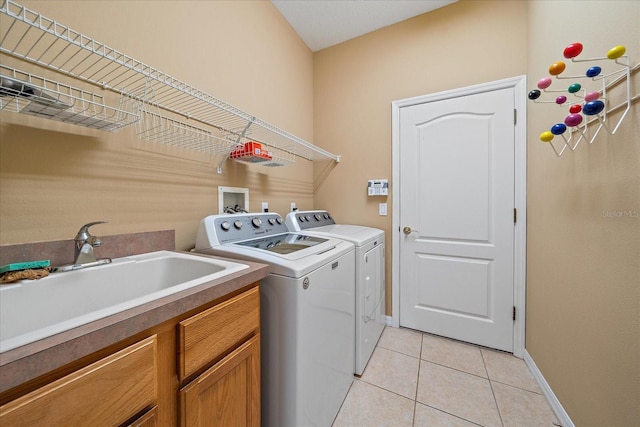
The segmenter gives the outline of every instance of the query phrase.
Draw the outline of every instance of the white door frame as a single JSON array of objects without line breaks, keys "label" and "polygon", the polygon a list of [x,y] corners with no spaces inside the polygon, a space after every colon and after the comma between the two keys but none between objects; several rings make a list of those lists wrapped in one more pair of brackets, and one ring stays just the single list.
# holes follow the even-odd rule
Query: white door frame
[{"label": "white door frame", "polygon": [[399,269],[400,223],[399,197],[400,193],[399,171],[400,155],[400,109],[414,105],[495,90],[513,88],[515,93],[515,156],[514,160],[515,172],[515,207],[517,211],[517,220],[514,231],[514,305],[516,309],[516,319],[514,323],[513,347],[515,356],[523,358],[525,346],[526,270],[526,120],[526,75],[517,77],[405,99],[392,102],[392,261],[392,326],[399,327],[400,273]]}]

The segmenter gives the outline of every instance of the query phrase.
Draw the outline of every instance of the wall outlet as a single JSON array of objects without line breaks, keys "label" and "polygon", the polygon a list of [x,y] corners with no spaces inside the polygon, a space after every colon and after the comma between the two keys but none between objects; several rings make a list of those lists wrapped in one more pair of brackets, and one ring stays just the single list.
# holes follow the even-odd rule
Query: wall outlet
[{"label": "wall outlet", "polygon": [[291,202],[290,208],[290,212],[291,210],[292,212],[297,210],[296,204],[295,202]]},{"label": "wall outlet", "polygon": [[261,205],[262,208],[262,212],[268,212],[268,202],[262,202]]}]

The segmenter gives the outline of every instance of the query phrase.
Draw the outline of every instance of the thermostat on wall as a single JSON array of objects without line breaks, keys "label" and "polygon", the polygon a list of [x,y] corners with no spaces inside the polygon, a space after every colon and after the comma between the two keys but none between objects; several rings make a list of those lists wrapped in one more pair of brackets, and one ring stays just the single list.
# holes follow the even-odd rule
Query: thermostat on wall
[{"label": "thermostat on wall", "polygon": [[388,179],[376,179],[368,181],[368,196],[387,196],[389,187],[388,183]]}]

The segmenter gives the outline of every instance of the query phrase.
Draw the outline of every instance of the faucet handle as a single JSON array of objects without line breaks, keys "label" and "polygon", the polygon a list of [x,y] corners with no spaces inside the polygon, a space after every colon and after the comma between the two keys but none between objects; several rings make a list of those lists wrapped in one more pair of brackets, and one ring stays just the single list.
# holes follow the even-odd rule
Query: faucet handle
[{"label": "faucet handle", "polygon": [[75,238],[75,240],[87,240],[87,239],[92,236],[90,235],[88,230],[91,226],[95,225],[109,223],[106,221],[95,221],[97,222],[93,222],[83,225],[78,232]]},{"label": "faucet handle", "polygon": [[100,238],[95,236],[92,236],[92,235],[87,239],[87,243],[94,247],[98,247],[102,245],[102,242]]}]

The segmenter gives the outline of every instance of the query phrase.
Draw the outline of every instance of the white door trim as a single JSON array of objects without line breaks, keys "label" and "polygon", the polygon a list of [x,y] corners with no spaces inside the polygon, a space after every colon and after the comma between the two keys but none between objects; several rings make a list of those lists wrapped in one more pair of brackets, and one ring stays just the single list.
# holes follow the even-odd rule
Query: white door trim
[{"label": "white door trim", "polygon": [[515,156],[514,160],[515,172],[515,207],[517,211],[517,220],[514,231],[514,305],[516,309],[516,316],[513,341],[514,355],[520,358],[524,358],[525,340],[526,278],[526,119],[526,75],[515,77],[477,85],[400,100],[392,102],[392,264],[392,326],[399,327],[399,298],[400,294],[399,255],[400,240],[399,205],[400,119],[400,109],[409,106],[500,89],[513,88],[515,95],[516,116],[515,137]]}]

